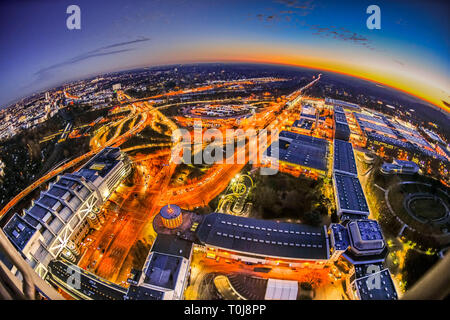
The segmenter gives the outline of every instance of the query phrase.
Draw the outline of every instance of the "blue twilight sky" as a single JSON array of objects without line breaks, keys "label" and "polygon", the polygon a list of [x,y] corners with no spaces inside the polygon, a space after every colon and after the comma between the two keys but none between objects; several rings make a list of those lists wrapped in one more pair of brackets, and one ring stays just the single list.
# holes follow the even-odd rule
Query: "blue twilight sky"
[{"label": "blue twilight sky", "polygon": [[[379,1],[257,0],[253,1],[173,0],[111,0],[107,1],[61,0],[19,0],[0,3],[0,107],[35,92],[73,80],[101,73],[142,66],[184,62],[223,61],[258,61],[304,65],[354,74],[394,86],[423,97],[439,105],[439,101],[450,101],[449,92],[449,6],[446,1]],[[67,30],[66,25],[66,7],[76,3],[81,9],[81,30]],[[381,9],[381,30],[369,30],[366,26],[366,7],[376,3]]]}]

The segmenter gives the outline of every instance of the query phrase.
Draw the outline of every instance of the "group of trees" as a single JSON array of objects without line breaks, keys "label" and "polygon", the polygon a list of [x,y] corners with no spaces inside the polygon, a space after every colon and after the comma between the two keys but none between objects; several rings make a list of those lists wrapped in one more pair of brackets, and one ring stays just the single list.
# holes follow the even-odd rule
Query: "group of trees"
[{"label": "group of trees", "polygon": [[145,239],[143,240],[139,239],[132,248],[131,251],[132,256],[133,260],[132,265],[133,263],[133,268],[137,270],[141,270],[142,269],[149,251],[150,251],[151,247],[151,243],[148,243]]},{"label": "group of trees", "polygon": [[406,253],[405,260],[403,270],[404,270],[403,279],[405,283],[405,289],[408,290],[439,260],[438,256],[434,255],[428,255],[420,253],[414,250],[410,250]]},{"label": "group of trees", "polygon": [[299,219],[306,224],[314,225],[318,225],[322,222],[322,217],[328,213],[329,201],[321,192],[323,180],[312,180],[301,177],[296,178],[284,173],[278,173],[277,175],[271,176],[257,176],[255,179],[255,187],[251,194],[249,201],[253,203],[256,209],[264,219],[285,218]]}]

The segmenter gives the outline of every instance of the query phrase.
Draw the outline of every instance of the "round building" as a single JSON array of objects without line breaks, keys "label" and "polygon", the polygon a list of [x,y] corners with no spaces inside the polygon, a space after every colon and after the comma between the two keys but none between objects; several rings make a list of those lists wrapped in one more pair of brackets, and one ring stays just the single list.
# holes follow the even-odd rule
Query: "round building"
[{"label": "round building", "polygon": [[179,227],[182,223],[182,219],[181,208],[175,205],[169,205],[171,204],[164,206],[160,211],[160,213],[163,225],[168,228],[173,229]]}]

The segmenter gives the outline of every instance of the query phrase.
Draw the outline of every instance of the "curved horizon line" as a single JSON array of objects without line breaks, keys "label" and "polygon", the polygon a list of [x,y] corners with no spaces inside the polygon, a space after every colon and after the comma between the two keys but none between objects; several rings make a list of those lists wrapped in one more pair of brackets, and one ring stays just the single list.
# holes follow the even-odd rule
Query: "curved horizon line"
[{"label": "curved horizon line", "polygon": [[[307,68],[310,69],[324,71],[335,73],[343,75],[357,78],[371,82],[389,87],[389,88],[397,90],[414,97],[425,102],[426,102],[439,109],[436,111],[442,110],[450,115],[450,107],[440,106],[424,97],[393,85],[359,75],[354,74],[334,69],[323,67],[318,67],[309,65],[289,63],[283,62],[278,62],[263,60],[253,60],[249,59],[245,60],[240,60],[228,59],[223,61],[238,62],[255,63],[277,65],[282,65],[286,66]],[[211,63],[215,63],[212,60]],[[218,63],[220,61],[215,61]]]},{"label": "curved horizon line", "polygon": [[[162,64],[158,64],[142,66],[137,66],[130,69],[123,69],[115,71],[105,72],[90,76],[95,77],[99,75],[110,73],[124,72],[130,70],[150,67],[167,66],[181,64],[179,65],[186,64],[213,63],[227,63],[231,62],[238,63],[244,63],[263,64],[276,65],[305,68],[314,70],[325,71],[356,78],[389,87],[389,88],[394,89],[428,103],[435,107],[440,111],[441,110],[450,115],[450,107],[440,106],[424,97],[393,85],[363,76],[342,71],[330,68],[309,65],[297,63],[292,63],[254,59],[216,59],[212,60],[194,61],[193,60],[182,62],[173,62]],[[10,106],[20,100],[30,96],[28,95],[25,97],[15,99],[15,102],[8,104]],[[64,84],[64,83],[50,87],[53,89]],[[40,90],[30,95],[32,95],[42,91]],[[80,77],[80,79],[84,79],[86,77]],[[3,107],[8,109],[8,106]]]}]

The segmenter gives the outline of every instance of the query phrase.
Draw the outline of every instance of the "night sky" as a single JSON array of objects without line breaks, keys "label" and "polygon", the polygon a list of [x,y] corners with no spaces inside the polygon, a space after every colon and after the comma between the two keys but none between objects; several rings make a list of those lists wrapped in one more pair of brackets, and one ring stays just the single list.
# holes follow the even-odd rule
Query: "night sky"
[{"label": "night sky", "polygon": [[[0,107],[40,90],[59,85],[65,82],[107,72],[144,66],[180,63],[223,61],[264,62],[298,65],[345,73],[373,80],[411,93],[447,110],[443,102],[450,103],[449,20],[450,7],[447,1],[305,1],[285,0],[229,1],[195,0],[187,1],[111,0],[107,1],[21,0],[0,3],[0,36],[1,40],[0,61]],[[81,7],[81,30],[67,30],[66,25],[66,7],[75,3]],[[366,7],[376,3],[381,9],[381,30],[369,30],[366,26]]]}]

